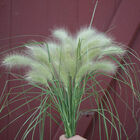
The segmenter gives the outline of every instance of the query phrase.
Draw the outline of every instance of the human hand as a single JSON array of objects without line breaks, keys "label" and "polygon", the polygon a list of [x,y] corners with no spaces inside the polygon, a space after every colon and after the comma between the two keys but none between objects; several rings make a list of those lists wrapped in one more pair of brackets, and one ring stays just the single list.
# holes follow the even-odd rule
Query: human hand
[{"label": "human hand", "polygon": [[59,140],[86,140],[86,139],[78,135],[76,135],[70,138],[66,138],[65,135],[61,135],[59,138]]}]

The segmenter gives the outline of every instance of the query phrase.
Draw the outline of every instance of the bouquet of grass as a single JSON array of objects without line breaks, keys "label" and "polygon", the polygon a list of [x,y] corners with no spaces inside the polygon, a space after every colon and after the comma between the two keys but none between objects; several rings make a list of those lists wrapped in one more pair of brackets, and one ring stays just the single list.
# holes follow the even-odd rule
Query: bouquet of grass
[{"label": "bouquet of grass", "polygon": [[[96,86],[100,87],[100,83],[96,78],[97,75],[101,75],[109,77],[116,73],[118,67],[121,67],[127,76],[128,73],[123,64],[120,63],[120,60],[126,51],[121,45],[115,42],[112,38],[105,34],[100,32],[92,27],[86,27],[81,29],[74,35],[62,28],[53,30],[52,32],[53,40],[41,43],[33,43],[25,45],[25,49],[23,53],[18,53],[8,54],[4,59],[2,63],[7,67],[11,69],[16,68],[28,68],[28,71],[25,73],[24,78],[29,84],[33,86],[41,89],[44,93],[44,98],[40,105],[40,112],[38,116],[34,118],[37,122],[37,125],[40,121],[40,117],[47,112],[48,106],[46,104],[48,97],[52,104],[51,107],[56,110],[59,114],[64,126],[64,131],[67,138],[69,138],[76,135],[76,126],[82,111],[80,108],[81,104],[87,99],[94,95],[94,96],[99,94],[96,90]],[[35,127],[28,126],[26,133],[23,138],[25,140],[29,130],[30,131]],[[88,81],[92,81],[91,85],[87,87]],[[96,110],[99,114],[104,115],[101,111]],[[105,89],[101,88],[101,89],[104,94]],[[93,88],[93,94],[90,93]],[[106,119],[104,119],[104,123],[106,124]],[[116,78],[120,82],[124,82]],[[133,89],[132,85],[129,86]],[[112,120],[114,117],[112,114]],[[119,136],[117,135],[117,136],[119,140]],[[42,122],[44,119],[41,119]],[[128,83],[125,84],[129,85]],[[115,125],[112,126],[115,127]]]}]

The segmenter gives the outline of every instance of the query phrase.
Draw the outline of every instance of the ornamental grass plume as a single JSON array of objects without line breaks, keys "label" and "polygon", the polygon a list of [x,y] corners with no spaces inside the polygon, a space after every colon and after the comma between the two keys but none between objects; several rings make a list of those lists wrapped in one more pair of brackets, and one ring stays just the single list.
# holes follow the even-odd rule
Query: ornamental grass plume
[{"label": "ornamental grass plume", "polygon": [[52,32],[53,37],[57,39],[60,42],[45,42],[42,44],[34,44],[26,46],[25,54],[11,54],[5,57],[3,61],[3,64],[10,68],[30,67],[30,69],[24,77],[30,82],[32,82],[45,85],[46,86],[48,85],[48,81],[58,80],[63,83],[65,89],[68,89],[69,83],[69,77],[77,85],[86,74],[93,72],[101,71],[109,73],[115,73],[117,66],[113,61],[105,58],[107,56],[114,55],[118,56],[122,56],[125,52],[125,51],[122,47],[115,44],[111,38],[104,34],[92,28],[83,28],[73,37],[69,32],[64,29],[57,29]]},{"label": "ornamental grass plume", "polygon": [[29,44],[25,46],[25,51],[21,54],[17,53],[9,54],[4,58],[3,63],[6,67],[13,68],[22,68],[27,67],[30,69],[25,73],[25,78],[30,84],[35,85],[43,85],[46,93],[46,96],[50,96],[50,98],[54,105],[53,107],[59,112],[62,121],[63,121],[66,137],[70,137],[75,135],[76,125],[80,115],[80,105],[83,100],[82,98],[86,91],[86,85],[88,81],[89,77],[94,76],[98,72],[104,72],[109,74],[113,74],[116,72],[118,65],[111,57],[122,57],[126,51],[120,45],[116,44],[114,40],[110,37],[105,34],[100,32],[93,28],[88,28],[84,27],[77,34],[73,35],[65,29],[56,29],[52,31],[52,35],[55,41],[50,41],[42,43],[35,43]]}]

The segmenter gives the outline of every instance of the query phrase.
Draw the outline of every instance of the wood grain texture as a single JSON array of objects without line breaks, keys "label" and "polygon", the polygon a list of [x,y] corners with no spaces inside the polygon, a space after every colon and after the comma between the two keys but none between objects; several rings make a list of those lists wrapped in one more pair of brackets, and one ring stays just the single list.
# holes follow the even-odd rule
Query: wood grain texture
[{"label": "wood grain texture", "polygon": [[[81,28],[79,27],[87,26],[89,25],[95,3],[95,1],[89,0],[35,0],[26,1],[24,0],[1,0],[0,3],[0,47],[2,52],[4,45],[4,49],[11,48],[25,43],[32,40],[40,41],[47,40],[52,37],[50,34],[52,29],[56,28],[63,27],[69,30],[74,33]],[[97,28],[100,31],[106,32],[114,36],[116,40],[127,45],[129,45],[133,48],[139,53],[139,43],[140,7],[140,0],[134,0],[99,0],[95,15],[93,22],[93,27]],[[79,121],[77,128],[77,134],[90,138],[92,131],[92,126],[93,122],[96,130],[98,129],[98,117],[95,122],[93,119],[93,115],[84,115]],[[50,121],[48,117],[46,120],[46,131],[44,139],[51,140],[57,140],[60,135],[64,133],[60,128],[60,127],[53,122],[51,122],[51,131],[50,128]],[[21,125],[28,117],[27,115],[17,122],[10,127],[5,133],[1,134],[3,140],[14,139],[14,137]],[[28,108],[24,107],[26,108],[22,108],[17,112],[11,116],[3,122],[0,121],[0,127],[5,123],[7,123],[13,120],[15,116],[19,115],[24,112]],[[89,108],[91,102],[87,101],[83,103],[82,108]],[[9,77],[4,77],[2,81],[0,81],[2,88],[4,81]],[[18,83],[9,84],[9,88],[13,86]],[[36,133],[34,140],[38,140],[38,137]],[[131,128],[127,131],[131,134]],[[133,126],[133,122],[130,118],[131,124]],[[3,73],[3,69],[0,69],[0,72]],[[136,103],[137,109],[140,106]],[[96,136],[95,138],[97,139],[100,137]],[[109,79],[108,83],[112,81]],[[9,107],[11,109],[15,106]],[[17,138],[20,139],[21,135]],[[9,37],[11,39],[5,39]],[[121,109],[119,113],[122,113]],[[27,138],[30,139],[30,136]],[[18,103],[18,105],[22,103]]]},{"label": "wood grain texture", "polygon": [[[0,61],[1,61],[4,55],[3,53],[2,55],[2,52],[10,48],[10,44],[11,42],[10,38],[11,32],[11,27],[10,23],[11,19],[11,2],[7,0],[1,0],[0,3]],[[6,98],[4,98],[4,94],[3,90],[6,83],[6,81],[8,78],[9,77],[5,74],[5,70],[6,69],[2,68],[1,63],[0,66],[0,109],[2,109],[1,107],[2,107],[4,102]],[[9,120],[9,116],[5,117],[5,118],[0,120],[0,128],[1,128],[8,124]],[[4,140],[8,139],[9,131],[7,128],[3,133],[0,133],[0,139],[4,139]],[[1,118],[3,114],[7,114],[8,112],[8,108],[7,108],[3,110],[1,110],[0,114],[0,118]],[[5,94],[8,90],[8,86],[5,90]]]}]

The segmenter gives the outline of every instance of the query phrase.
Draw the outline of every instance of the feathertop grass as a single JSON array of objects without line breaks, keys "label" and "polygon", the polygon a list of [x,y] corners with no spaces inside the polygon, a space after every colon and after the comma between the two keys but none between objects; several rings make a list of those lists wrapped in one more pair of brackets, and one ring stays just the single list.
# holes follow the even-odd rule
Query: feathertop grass
[{"label": "feathertop grass", "polygon": [[[74,136],[76,132],[76,128],[77,122],[81,114],[81,110],[80,107],[82,102],[92,96],[94,97],[98,107],[100,108],[99,101],[96,96],[96,93],[100,94],[96,89],[98,86],[104,94],[105,93],[104,89],[100,85],[96,79],[96,74],[112,77],[112,74],[116,73],[117,67],[121,67],[129,78],[129,74],[125,70],[124,66],[119,63],[120,58],[125,54],[126,50],[122,46],[115,42],[112,38],[105,34],[93,28],[89,28],[85,27],[80,29],[76,34],[72,34],[64,28],[56,29],[52,31],[52,41],[45,41],[41,43],[37,42],[25,45],[25,50],[21,53],[15,53],[9,54],[3,59],[2,64],[11,69],[14,68],[28,68],[24,76],[26,80],[34,86],[37,87],[45,92],[45,95],[44,93],[40,95],[43,100],[46,98],[45,103],[44,100],[40,105],[40,109],[46,109],[46,103],[52,108],[58,112],[62,121],[64,125],[64,130],[67,138]],[[97,108],[98,113],[103,116],[104,123],[106,126],[106,121],[104,117],[104,110],[102,110],[102,114]],[[47,112],[41,111],[41,113],[38,117],[46,116]],[[90,80],[93,80],[93,85],[86,88]],[[46,102],[49,99],[53,103],[51,104]],[[94,92],[93,94],[88,91],[93,90],[94,87]],[[41,120],[41,124],[45,122],[45,119]],[[108,138],[108,133],[106,128],[106,134]],[[49,114],[52,119],[54,119],[52,115]],[[30,127],[29,126],[25,134],[26,134]],[[130,85],[133,91],[133,86]],[[117,135],[119,130],[116,130]],[[43,131],[42,133],[42,140],[43,138]],[[114,115],[111,113],[112,117]],[[100,107],[103,109],[103,106]],[[34,126],[31,128],[34,129]]]},{"label": "feathertop grass", "polygon": [[115,73],[117,66],[111,59],[106,59],[107,56],[114,55],[119,57],[124,55],[125,51],[122,47],[116,44],[112,39],[112,38],[103,33],[100,32],[95,29],[91,28],[83,28],[73,36],[67,30],[63,29],[57,29],[52,32],[52,36],[59,41],[54,42],[54,41],[45,42],[41,44],[34,44],[34,43],[27,45],[23,54],[11,54],[6,56],[3,61],[3,64],[10,68],[30,67],[30,70],[26,73],[25,77],[28,81],[33,82],[40,84],[47,85],[48,81],[58,80],[64,84],[64,88],[68,89],[69,77],[74,80],[77,85],[82,80],[83,76],[91,72],[96,72],[100,71],[110,73]]}]

